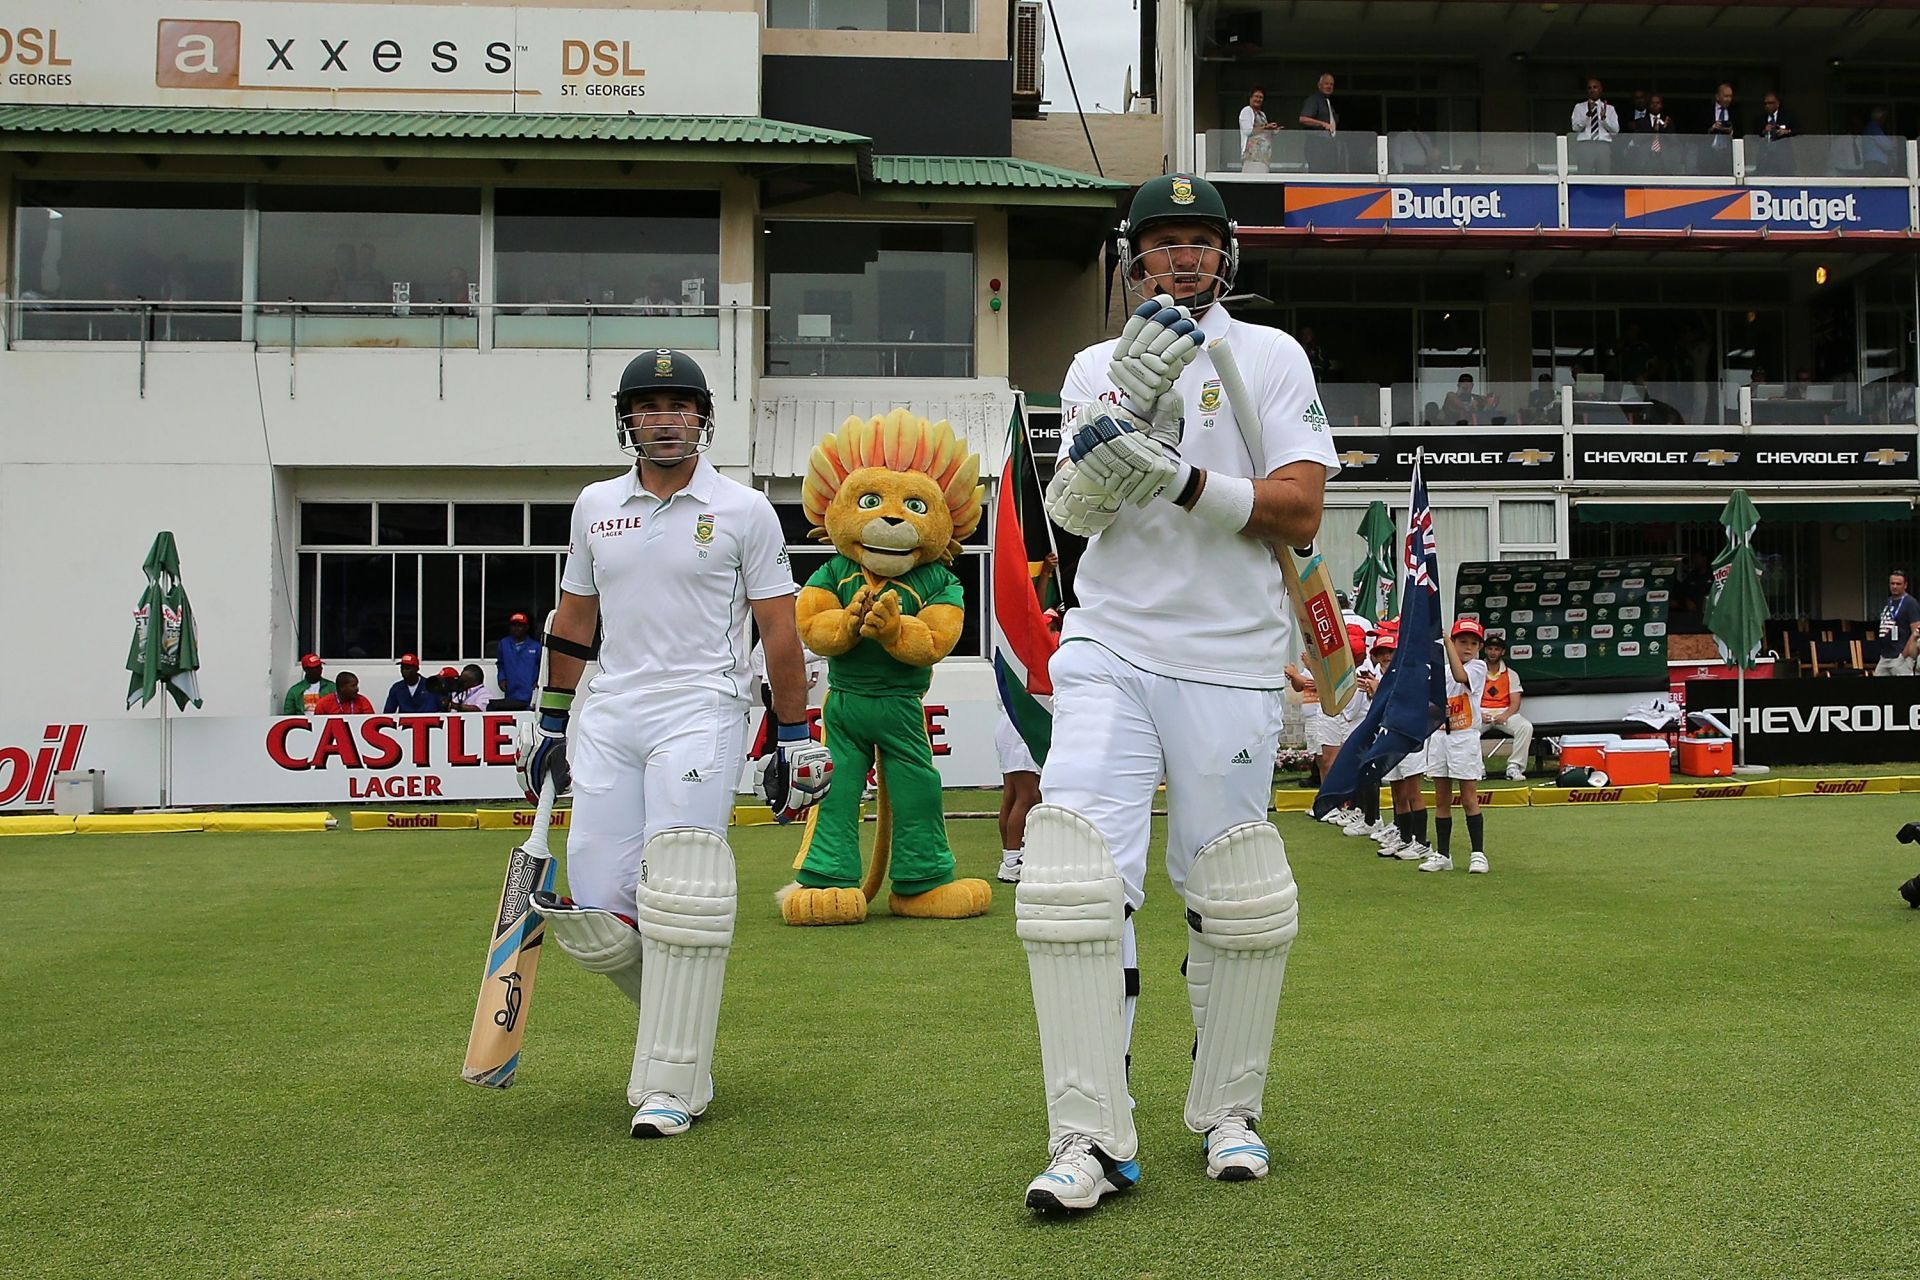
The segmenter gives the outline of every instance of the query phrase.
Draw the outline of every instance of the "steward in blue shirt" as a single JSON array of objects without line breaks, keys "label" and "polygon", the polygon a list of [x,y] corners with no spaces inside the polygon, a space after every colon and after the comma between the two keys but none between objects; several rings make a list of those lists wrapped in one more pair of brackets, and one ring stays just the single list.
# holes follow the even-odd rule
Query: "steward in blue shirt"
[{"label": "steward in blue shirt", "polygon": [[442,710],[440,698],[419,675],[419,659],[413,654],[403,654],[398,662],[401,678],[390,687],[383,710],[385,714],[437,713]]},{"label": "steward in blue shirt", "polygon": [[538,673],[542,642],[529,634],[529,618],[527,614],[516,612],[509,619],[508,634],[498,642],[496,661],[496,679],[504,695],[491,703],[492,710],[524,709],[530,706]]}]

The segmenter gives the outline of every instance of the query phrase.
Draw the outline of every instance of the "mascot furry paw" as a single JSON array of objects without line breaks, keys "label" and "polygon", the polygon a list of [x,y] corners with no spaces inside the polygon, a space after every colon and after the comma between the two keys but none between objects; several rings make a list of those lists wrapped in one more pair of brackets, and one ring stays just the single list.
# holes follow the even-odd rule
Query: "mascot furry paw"
[{"label": "mascot furry paw", "polygon": [[[893,914],[947,920],[982,915],[990,906],[991,888],[984,880],[957,880],[922,703],[931,681],[931,667],[952,652],[964,626],[962,585],[947,565],[981,520],[984,489],[978,482],[979,462],[944,420],[936,425],[898,408],[882,418],[851,418],[812,450],[802,498],[816,537],[832,542],[837,554],[811,577],[796,602],[799,631],[808,648],[828,659],[828,693],[821,718],[839,784],[810,816],[792,884],[778,895],[784,921],[797,925],[858,924],[891,869]],[[877,758],[879,773],[879,830],[872,865],[863,877],[860,845],[861,785]]]}]

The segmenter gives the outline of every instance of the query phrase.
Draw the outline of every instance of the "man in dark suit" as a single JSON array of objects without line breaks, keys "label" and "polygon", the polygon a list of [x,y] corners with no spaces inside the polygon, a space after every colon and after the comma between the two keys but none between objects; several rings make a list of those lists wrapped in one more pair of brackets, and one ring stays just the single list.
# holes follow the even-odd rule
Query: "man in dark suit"
[{"label": "man in dark suit", "polygon": [[1705,132],[1709,135],[1709,144],[1702,159],[1702,173],[1731,177],[1732,172],[1731,142],[1737,131],[1733,113],[1734,90],[1731,84],[1723,82],[1717,86],[1712,107],[1707,112]]},{"label": "man in dark suit", "polygon": [[1798,120],[1784,108],[1777,91],[1768,91],[1763,101],[1763,114],[1756,129],[1764,141],[1758,155],[1751,158],[1756,167],[1766,173],[1785,174],[1793,172],[1794,149],[1790,141],[1799,135]]}]

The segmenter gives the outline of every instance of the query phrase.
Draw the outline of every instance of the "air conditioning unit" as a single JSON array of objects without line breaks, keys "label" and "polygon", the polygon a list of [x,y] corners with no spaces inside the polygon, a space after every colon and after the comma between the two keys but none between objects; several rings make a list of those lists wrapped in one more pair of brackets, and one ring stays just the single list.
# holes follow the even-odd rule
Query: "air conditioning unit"
[{"label": "air conditioning unit", "polygon": [[1039,99],[1043,93],[1045,26],[1044,0],[1017,0],[1014,21],[1013,92],[1016,97]]}]

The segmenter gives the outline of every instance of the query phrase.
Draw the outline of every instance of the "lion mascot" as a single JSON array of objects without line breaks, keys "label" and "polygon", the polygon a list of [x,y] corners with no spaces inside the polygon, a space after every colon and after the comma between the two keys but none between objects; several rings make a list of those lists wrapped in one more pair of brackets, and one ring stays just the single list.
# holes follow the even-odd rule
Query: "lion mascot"
[{"label": "lion mascot", "polygon": [[[840,782],[810,816],[796,866],[796,880],[777,895],[785,922],[798,926],[861,923],[891,864],[890,910],[896,915],[950,920],[986,912],[992,892],[984,879],[957,879],[922,702],[930,686],[932,666],[951,653],[963,629],[965,596],[949,563],[982,518],[984,489],[978,482],[979,463],[945,421],[934,425],[901,408],[880,418],[850,418],[812,450],[802,501],[816,538],[830,541],[838,553],[810,577],[795,603],[804,644],[828,660],[828,690],[823,709],[824,737]],[[878,835],[871,869],[863,880],[860,841],[863,781],[878,757]]]}]

